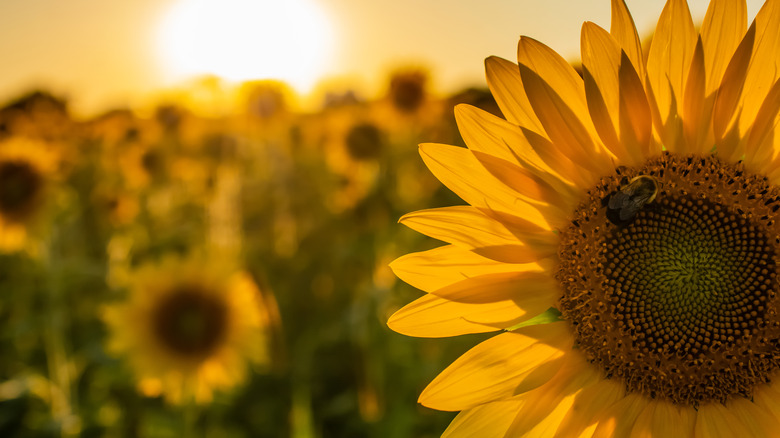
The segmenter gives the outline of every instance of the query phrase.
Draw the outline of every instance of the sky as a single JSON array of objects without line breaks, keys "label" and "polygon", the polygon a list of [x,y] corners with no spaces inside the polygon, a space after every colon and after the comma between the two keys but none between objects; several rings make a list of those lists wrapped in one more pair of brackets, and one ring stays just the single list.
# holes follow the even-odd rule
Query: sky
[{"label": "sky", "polygon": [[[427,68],[435,91],[446,93],[467,86],[484,86],[483,59],[492,54],[514,60],[518,36],[526,35],[542,41],[569,59],[578,60],[580,27],[587,20],[609,29],[610,0],[149,0],[1,0],[0,11],[0,104],[38,87],[67,97],[76,114],[93,114],[112,107],[140,105],[162,89],[175,87],[207,72],[235,81],[270,77],[287,81],[302,95],[314,94],[328,83],[330,87],[353,88],[367,96],[381,94],[390,71],[403,66]],[[626,0],[641,34],[650,34],[663,7],[664,0]],[[701,22],[709,2],[705,0],[688,0],[695,22]],[[748,1],[749,20],[754,17],[762,2]]]}]

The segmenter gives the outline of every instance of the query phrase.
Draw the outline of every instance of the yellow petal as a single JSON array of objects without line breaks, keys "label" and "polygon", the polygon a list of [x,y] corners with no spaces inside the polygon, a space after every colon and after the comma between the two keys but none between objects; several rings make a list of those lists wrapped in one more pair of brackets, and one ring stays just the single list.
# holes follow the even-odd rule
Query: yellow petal
[{"label": "yellow petal", "polygon": [[566,101],[538,74],[521,63],[520,71],[527,88],[528,95],[537,114],[555,148],[560,150],[562,154],[569,156],[573,162],[580,163],[580,166],[591,171],[594,179],[607,174],[614,169],[608,156],[597,146],[592,137],[580,119],[568,105],[569,96],[565,95]]},{"label": "yellow petal", "polygon": [[[765,174],[768,178],[770,182],[775,185],[780,185],[780,156],[776,156],[767,166],[765,170]],[[773,134],[773,140],[767,139],[767,141],[772,141],[772,145],[780,146],[780,130],[775,130]]]},{"label": "yellow petal", "polygon": [[541,133],[541,125],[530,105],[524,89],[517,64],[499,57],[492,56],[485,60],[486,76],[488,86],[506,119],[512,123]]},{"label": "yellow petal", "polygon": [[591,428],[595,428],[596,423],[600,420],[606,410],[617,402],[623,399],[625,395],[625,386],[623,383],[613,379],[608,379],[599,381],[599,382],[585,389],[576,396],[572,408],[562,422],[555,436],[564,437],[572,437],[579,436]]},{"label": "yellow petal", "polygon": [[639,165],[645,160],[636,144],[626,144],[619,139],[620,117],[620,86],[619,71],[621,60],[621,50],[606,31],[593,23],[587,22],[582,26],[581,46],[584,80],[587,102],[596,130],[607,148],[617,157],[620,163],[629,166]]},{"label": "yellow petal", "polygon": [[[554,148],[544,132],[541,128],[530,128],[516,125],[477,108],[467,105],[458,105],[454,111],[460,133],[471,150],[484,152],[518,164],[522,167],[537,174],[547,174],[547,179],[556,179],[561,182],[579,187],[585,186],[590,183],[592,176],[589,171],[576,164],[567,156]],[[512,64],[518,72],[519,77],[519,69],[516,64]]]},{"label": "yellow petal", "polygon": [[545,162],[527,139],[521,128],[478,108],[468,105],[458,105],[455,109],[455,116],[459,131],[471,151],[489,154],[515,164],[543,179],[563,192],[569,193],[575,190],[573,185],[569,180],[558,173],[558,160]]},{"label": "yellow petal", "polygon": [[452,301],[479,304],[509,300],[513,301],[521,308],[535,315],[541,313],[555,304],[555,300],[561,295],[557,281],[549,274],[545,272],[508,272],[504,273],[497,273],[466,279],[435,291],[431,293]]},{"label": "yellow petal", "polygon": [[594,438],[628,437],[634,426],[636,420],[649,402],[649,399],[638,393],[631,393],[621,400],[612,406],[602,415],[598,425],[592,437]]},{"label": "yellow petal", "polygon": [[518,59],[521,77],[530,103],[545,130],[546,134],[555,146],[571,156],[574,162],[589,166],[599,177],[609,172],[611,164],[609,157],[601,147],[594,142],[597,135],[590,118],[582,80],[570,64],[554,51],[540,42],[527,37],[521,37],[518,47]]},{"label": "yellow petal", "polygon": [[390,266],[396,276],[405,282],[425,292],[431,292],[467,278],[500,272],[538,272],[543,269],[538,263],[518,264],[512,264],[499,262],[486,258],[466,249],[452,245],[446,245],[434,249],[405,255],[392,262]]},{"label": "yellow petal", "polygon": [[591,22],[585,22],[582,27],[581,34],[581,54],[584,84],[587,104],[595,129],[607,148],[615,155],[622,164],[632,162],[631,157],[623,144],[619,142],[617,132],[619,114],[618,79],[617,74],[620,52],[616,45],[605,31]]},{"label": "yellow petal", "polygon": [[517,243],[519,237],[528,235],[530,241],[538,233],[538,237],[544,245],[557,245],[558,240],[556,235],[530,222],[526,221],[522,227],[518,226],[510,228],[505,224],[486,215],[480,210],[471,205],[443,207],[421,210],[409,213],[400,218],[399,222],[423,234],[472,249],[481,247]]},{"label": "yellow petal", "polygon": [[745,147],[745,156],[744,160],[747,166],[753,170],[763,174],[765,169],[770,163],[775,151],[775,146],[773,140],[774,130],[778,122],[778,113],[780,113],[780,80],[777,80],[768,93],[760,109],[757,114],[750,131]]},{"label": "yellow petal", "polygon": [[726,405],[726,409],[733,413],[741,422],[744,426],[741,432],[741,436],[764,437],[769,437],[776,436],[780,429],[780,423],[768,412],[753,402],[747,399],[739,397],[728,401]]},{"label": "yellow petal", "polygon": [[388,325],[395,331],[412,336],[427,337],[453,336],[465,333],[479,333],[510,327],[542,313],[554,305],[560,295],[557,283],[550,275],[540,272],[506,272],[469,278],[447,286],[419,299],[396,312],[389,320]]},{"label": "yellow petal", "polygon": [[[564,96],[572,112],[583,122],[588,120],[589,118],[582,80],[571,65],[555,51],[538,41],[528,37],[521,37],[518,46],[518,63],[542,78],[557,96]],[[533,85],[526,83],[524,76],[521,71],[520,77],[524,80],[526,94],[533,89]],[[533,108],[534,112],[538,117],[538,111],[530,95],[528,95],[529,102]]]},{"label": "yellow petal", "polygon": [[776,380],[771,383],[766,385],[759,385],[754,391],[754,400],[757,406],[758,406],[774,417],[775,421],[780,421],[780,389]]},{"label": "yellow petal", "polygon": [[516,397],[511,399],[488,403],[466,410],[458,414],[442,435],[442,438],[504,438],[516,414],[525,402],[523,399]]},{"label": "yellow petal", "polygon": [[424,161],[433,174],[446,186],[470,205],[488,210],[496,210],[525,219],[545,229],[550,229],[548,219],[534,207],[520,199],[521,195],[498,180],[485,169],[468,149],[452,146],[428,143],[420,145],[420,153]]},{"label": "yellow petal", "polygon": [[699,154],[709,152],[714,141],[710,135],[710,120],[715,96],[705,96],[705,85],[706,81],[704,52],[702,40],[698,38],[687,77],[683,101],[683,128],[686,141],[676,144],[671,151],[681,153],[694,153]]},{"label": "yellow petal", "polygon": [[660,119],[657,127],[660,128],[658,133],[664,145],[669,149],[682,138],[682,125],[677,119],[682,112],[683,91],[696,41],[696,34],[686,0],[668,0],[663,10],[654,34],[649,51],[647,65],[647,80],[650,86]]},{"label": "yellow petal", "polygon": [[619,125],[620,140],[630,150],[635,149],[640,151],[642,157],[647,158],[653,157],[661,152],[661,147],[652,139],[652,123],[651,110],[645,90],[632,62],[628,58],[626,53],[622,51],[618,74],[619,78],[619,95],[620,101],[619,112],[620,116]]},{"label": "yellow petal", "polygon": [[491,259],[508,263],[527,263],[554,255],[557,251],[558,240],[557,235],[526,221],[523,228],[515,226],[510,229],[506,225],[484,214],[479,210],[470,206],[454,206],[413,212],[403,216],[399,222],[425,235],[466,248]]},{"label": "yellow petal", "polygon": [[774,0],[767,0],[755,18],[756,28],[756,42],[753,49],[750,65],[745,78],[744,88],[741,96],[742,104],[739,113],[739,125],[740,133],[744,133],[750,126],[764,101],[765,97],[772,86],[777,80],[780,74],[780,1]]},{"label": "yellow petal", "polygon": [[535,206],[552,220],[556,217],[560,221],[554,225],[561,227],[568,224],[567,217],[581,201],[581,191],[547,174],[532,171],[497,157],[477,151],[473,151],[474,156],[492,175],[512,189],[521,194],[524,200]]},{"label": "yellow petal", "polygon": [[643,82],[645,77],[645,66],[641,43],[633,19],[630,14],[624,0],[611,0],[611,20],[610,33],[619,46],[627,55],[637,72],[641,82]]},{"label": "yellow petal", "polygon": [[637,418],[631,432],[630,438],[641,438],[670,437],[674,436],[681,437],[692,437],[696,418],[696,413],[695,409],[689,406],[679,406],[667,401],[659,400],[651,400]]},{"label": "yellow petal", "polygon": [[568,393],[558,399],[556,404],[551,404],[543,412],[536,411],[532,417],[525,414],[529,409],[531,404],[537,401],[528,397],[524,397],[526,400],[525,409],[515,417],[515,420],[509,429],[507,435],[512,437],[519,436],[531,438],[545,438],[553,436],[567,414],[572,408],[572,406],[579,392]]},{"label": "yellow petal", "polygon": [[582,391],[602,380],[601,373],[599,369],[588,362],[579,354],[573,351],[566,357],[567,361],[557,374],[545,384],[529,392],[523,396],[528,402],[518,414],[508,433],[508,436],[532,436],[547,437],[552,436],[560,426],[577,397]]},{"label": "yellow petal", "polygon": [[707,73],[705,94],[709,96],[714,93],[720,83],[729,61],[746,32],[747,26],[747,8],[745,0],[711,0],[701,27],[701,38],[703,42],[705,67]]},{"label": "yellow petal", "polygon": [[732,411],[728,409],[719,402],[699,406],[695,425],[694,434],[694,438],[728,438],[742,436],[747,436],[745,426]]},{"label": "yellow petal", "polygon": [[393,330],[401,334],[414,337],[431,338],[458,336],[464,334],[492,332],[520,322],[524,313],[512,300],[506,300],[485,304],[464,303],[448,300],[432,294],[428,294],[402,307],[390,317],[387,324]]},{"label": "yellow petal", "polygon": [[[736,112],[747,74],[756,37],[756,22],[754,21],[735,51],[728,64],[716,96],[713,115],[713,129],[716,140],[720,143],[720,139],[724,138],[726,132]],[[718,153],[724,152],[728,155],[733,154],[732,150],[722,150],[722,146],[718,143]]]},{"label": "yellow petal", "polygon": [[492,114],[471,105],[460,104],[455,107],[454,112],[458,130],[469,149],[473,151],[479,151],[493,155],[516,164],[520,164],[519,157],[525,157],[529,160],[538,163],[541,167],[545,165],[524,138],[519,127]]},{"label": "yellow petal", "polygon": [[426,406],[439,410],[454,411],[468,409],[484,403],[500,400],[535,388],[543,384],[555,375],[561,365],[560,359],[570,348],[572,340],[570,330],[567,323],[554,323],[527,327],[495,336],[479,344],[464,354],[434,379],[421,394],[419,402]]},{"label": "yellow petal", "polygon": [[554,168],[557,175],[565,175],[566,179],[570,180],[575,187],[583,188],[592,186],[595,176],[594,172],[573,157],[569,155],[565,149],[556,147],[547,137],[531,130],[521,128],[523,135],[528,143],[540,157],[544,163]]}]

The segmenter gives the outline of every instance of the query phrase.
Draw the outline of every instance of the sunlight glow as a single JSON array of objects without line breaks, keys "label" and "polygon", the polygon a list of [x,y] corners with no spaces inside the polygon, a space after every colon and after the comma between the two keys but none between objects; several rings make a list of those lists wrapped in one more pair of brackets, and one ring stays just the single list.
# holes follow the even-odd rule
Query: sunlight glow
[{"label": "sunlight glow", "polygon": [[234,81],[261,79],[277,79],[287,82],[301,92],[308,92],[326,69],[333,42],[332,28],[325,13],[311,0],[179,0],[162,21],[158,42],[164,65],[171,79],[180,80],[187,77],[210,74]]}]

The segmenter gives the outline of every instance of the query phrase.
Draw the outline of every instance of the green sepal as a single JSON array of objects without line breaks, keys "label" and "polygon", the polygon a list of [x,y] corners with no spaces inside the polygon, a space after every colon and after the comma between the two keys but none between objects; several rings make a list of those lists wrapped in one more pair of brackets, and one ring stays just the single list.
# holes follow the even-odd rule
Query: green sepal
[{"label": "green sepal", "polygon": [[551,307],[544,312],[530,319],[517,324],[503,330],[508,331],[512,331],[524,327],[528,326],[552,323],[562,321],[561,313],[557,308]]}]

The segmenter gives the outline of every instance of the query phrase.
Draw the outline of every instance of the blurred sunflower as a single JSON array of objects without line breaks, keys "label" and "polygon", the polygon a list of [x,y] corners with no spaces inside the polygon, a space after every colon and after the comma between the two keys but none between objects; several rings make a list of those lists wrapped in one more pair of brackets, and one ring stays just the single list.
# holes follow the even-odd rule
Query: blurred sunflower
[{"label": "blurred sunflower", "polygon": [[193,259],[183,260],[170,258],[157,265],[146,265],[133,273],[130,295],[126,301],[108,306],[103,316],[112,333],[108,349],[115,354],[127,357],[136,375],[139,389],[147,396],[164,395],[174,403],[194,400],[200,403],[210,401],[215,390],[223,390],[237,385],[244,380],[248,362],[261,365],[268,363],[266,331],[268,322],[268,312],[263,307],[259,289],[247,273],[231,271],[216,263]]},{"label": "blurred sunflower", "polygon": [[416,70],[399,71],[393,74],[390,80],[389,89],[389,97],[396,109],[400,111],[412,113],[417,110],[422,104],[426,96],[426,88],[428,80],[428,75],[426,71],[421,69],[414,69]]},{"label": "blurred sunflower", "polygon": [[552,49],[527,37],[520,38],[517,64],[493,57],[486,60],[487,80],[507,121],[464,105],[456,109],[458,124],[469,149],[433,144],[420,145],[422,157],[436,177],[471,205],[421,211],[404,216],[400,222],[451,245],[402,257],[391,264],[398,277],[429,293],[398,311],[388,321],[392,329],[413,336],[434,337],[506,330],[471,349],[438,376],[419,397],[423,406],[460,412],[444,436],[697,436],[776,436],[780,426],[780,286],[777,273],[780,244],[780,161],[775,150],[780,141],[777,127],[780,98],[780,1],[768,0],[748,28],[745,1],[712,0],[698,34],[685,0],[668,0],[645,58],[632,18],[623,0],[613,0],[610,32],[588,22],[582,28],[582,77]]},{"label": "blurred sunflower", "polygon": [[108,148],[112,148],[138,140],[142,134],[142,124],[132,111],[125,109],[115,109],[99,115],[84,124],[85,135],[90,139]]},{"label": "blurred sunflower", "polygon": [[393,72],[388,81],[387,96],[372,104],[366,111],[375,122],[377,126],[388,134],[387,139],[389,143],[407,145],[411,139],[417,139],[421,133],[428,135],[434,134],[443,119],[451,114],[444,107],[442,99],[435,99],[429,88],[429,71],[418,67],[406,67]]},{"label": "blurred sunflower", "polygon": [[358,161],[362,161],[379,158],[382,152],[383,140],[383,134],[377,126],[371,123],[357,123],[351,127],[345,138],[345,145],[348,153],[351,158]]},{"label": "blurred sunflower", "polygon": [[380,172],[380,163],[388,151],[387,133],[371,118],[365,115],[366,111],[364,106],[356,105],[342,107],[330,108],[325,113],[318,134],[323,148],[324,160],[336,178],[336,186],[330,192],[329,207],[335,212],[341,212],[352,208],[367,196],[375,186]]},{"label": "blurred sunflower", "polygon": [[47,194],[57,166],[56,156],[46,144],[31,140],[15,137],[0,143],[0,252],[9,252],[19,250],[31,241],[28,239],[38,231],[45,208]]},{"label": "blurred sunflower", "polygon": [[115,187],[105,186],[96,187],[91,195],[92,202],[100,219],[106,219],[106,222],[112,227],[119,227],[131,224],[137,217],[139,213],[139,206],[137,197],[131,193],[127,193],[125,190]]}]

